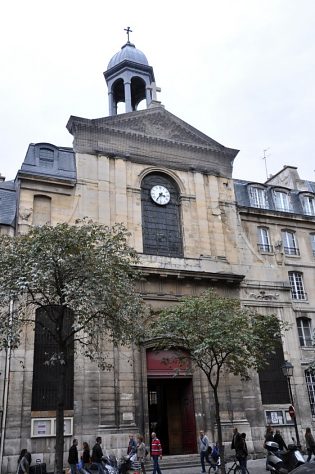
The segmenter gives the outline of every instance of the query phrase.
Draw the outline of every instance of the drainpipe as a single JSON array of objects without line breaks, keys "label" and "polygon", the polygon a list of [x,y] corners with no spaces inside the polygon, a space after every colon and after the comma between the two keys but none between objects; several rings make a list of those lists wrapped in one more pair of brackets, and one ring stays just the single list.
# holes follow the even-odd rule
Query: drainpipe
[{"label": "drainpipe", "polygon": [[[8,399],[9,389],[10,365],[11,359],[11,354],[10,333],[7,341],[9,342],[6,352],[5,372],[4,383],[3,404],[3,408],[1,430],[0,453],[0,474],[2,474],[3,458],[4,447],[5,435],[6,424],[7,412]],[[12,325],[13,309],[13,301],[11,299],[9,309],[9,329]]]}]

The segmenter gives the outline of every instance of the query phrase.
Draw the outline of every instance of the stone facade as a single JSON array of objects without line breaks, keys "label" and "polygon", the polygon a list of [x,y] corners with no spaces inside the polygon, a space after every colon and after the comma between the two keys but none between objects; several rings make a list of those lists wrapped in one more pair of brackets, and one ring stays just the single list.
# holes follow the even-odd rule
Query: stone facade
[{"label": "stone facade", "polygon": [[[232,164],[238,151],[224,147],[165,110],[160,104],[147,109],[95,120],[70,117],[67,127],[74,139],[73,150],[43,143],[30,145],[24,163],[17,175],[18,203],[14,224],[10,223],[10,232],[25,233],[32,225],[66,223],[75,224],[76,219],[87,217],[108,226],[122,221],[130,233],[130,243],[139,253],[143,277],[141,291],[146,302],[156,309],[172,304],[182,296],[199,294],[207,288],[214,287],[221,293],[240,297],[243,305],[265,314],[274,313],[292,325],[283,342],[284,358],[290,360],[295,367],[293,385],[300,436],[307,425],[312,427],[312,413],[306,384],[305,369],[314,355],[306,336],[307,324],[311,329],[315,311],[314,272],[314,248],[310,239],[315,231],[315,215],[303,213],[303,203],[311,204],[315,191],[314,185],[300,180],[295,168],[286,168],[264,185],[232,180]],[[91,444],[97,435],[101,435],[107,449],[119,454],[125,451],[129,433],[143,432],[147,439],[154,423],[164,423],[165,444],[170,454],[181,452],[196,452],[196,433],[201,429],[207,430],[211,439],[216,440],[213,402],[205,377],[195,370],[175,387],[168,374],[159,375],[150,355],[150,347],[116,349],[107,344],[106,348],[115,368],[110,372],[102,372],[92,363],[79,357],[75,362],[74,389],[74,406],[66,414],[73,423],[73,430],[66,440],[66,451],[70,444],[72,435]],[[26,447],[52,468],[54,455],[54,437],[34,435],[33,423],[54,418],[54,412],[32,411],[32,380],[34,333],[29,328],[20,347],[9,359],[4,356],[0,359],[2,373],[9,368],[8,398],[2,396],[7,408],[3,448],[3,472],[15,472],[17,455],[22,447]],[[286,440],[294,433],[292,423],[285,419],[288,403],[263,403],[258,374],[253,374],[251,382],[242,382],[236,377],[226,377],[220,391],[225,443],[229,446],[233,425],[246,432],[250,450],[261,451],[267,416],[273,416],[273,422],[284,416],[284,423],[279,425]],[[145,195],[143,187],[146,177],[168,184],[180,224],[181,253],[176,254],[167,226],[167,205],[157,207],[157,229],[147,229],[156,233],[156,252],[145,253],[144,248],[144,201],[151,198]],[[181,390],[188,393],[177,403],[184,409],[188,402],[194,419],[191,445],[187,449],[177,435],[187,428],[181,413],[172,418],[169,412],[163,420],[154,418],[154,399],[163,391],[165,398],[163,407],[175,406],[174,397]],[[277,210],[274,199],[280,197],[271,193],[285,186],[292,205],[290,209]],[[289,272],[302,276],[305,284],[305,293],[293,292]],[[266,193],[266,201],[254,200],[251,186]],[[300,247],[286,245],[291,235],[283,232],[292,230]],[[266,229],[270,241],[263,240],[265,234],[260,228]],[[297,322],[302,325],[298,338]],[[5,382],[0,387],[4,392]]]}]

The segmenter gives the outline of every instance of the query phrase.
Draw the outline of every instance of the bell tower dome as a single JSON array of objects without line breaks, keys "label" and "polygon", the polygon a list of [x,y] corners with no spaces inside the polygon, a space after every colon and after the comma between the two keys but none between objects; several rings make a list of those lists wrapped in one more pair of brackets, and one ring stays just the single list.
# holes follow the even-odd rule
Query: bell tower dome
[{"label": "bell tower dome", "polygon": [[156,89],[153,68],[149,66],[148,61],[144,53],[136,48],[129,40],[130,27],[125,30],[127,32],[128,40],[126,44],[122,46],[121,50],[112,57],[104,74],[105,79],[108,87],[109,105],[109,116],[117,115],[117,106],[119,102],[125,103],[125,113],[135,111],[142,100],[146,99],[146,106],[149,107],[152,102],[156,100]]}]

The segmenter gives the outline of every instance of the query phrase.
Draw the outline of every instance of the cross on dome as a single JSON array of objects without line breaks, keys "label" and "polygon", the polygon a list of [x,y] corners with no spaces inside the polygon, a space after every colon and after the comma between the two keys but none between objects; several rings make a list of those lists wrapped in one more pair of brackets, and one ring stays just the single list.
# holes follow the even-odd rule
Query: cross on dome
[{"label": "cross on dome", "polygon": [[127,42],[130,43],[129,35],[132,31],[130,27],[129,26],[125,29],[123,30],[126,31],[127,36],[128,40]]}]

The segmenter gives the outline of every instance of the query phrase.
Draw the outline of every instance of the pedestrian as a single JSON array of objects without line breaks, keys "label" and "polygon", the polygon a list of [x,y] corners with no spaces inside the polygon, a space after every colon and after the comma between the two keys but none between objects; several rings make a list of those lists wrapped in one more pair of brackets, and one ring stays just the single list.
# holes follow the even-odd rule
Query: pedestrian
[{"label": "pedestrian", "polygon": [[237,438],[236,449],[236,457],[239,462],[241,470],[241,474],[246,474],[247,470],[247,461],[248,453],[246,441],[246,433],[242,433],[238,439]]},{"label": "pedestrian", "polygon": [[90,448],[88,443],[87,442],[83,442],[83,446],[82,447],[83,449],[81,459],[83,463],[83,468],[88,470],[91,464]]},{"label": "pedestrian", "polygon": [[156,433],[152,431],[151,438],[152,436],[151,449],[151,456],[153,460],[153,473],[151,474],[161,474],[161,471],[159,465],[159,458],[162,459],[162,447],[160,441],[157,437]]},{"label": "pedestrian", "polygon": [[72,474],[76,474],[77,470],[76,466],[78,463],[78,451],[77,449],[78,441],[77,439],[73,439],[72,445],[69,450],[68,461],[70,467],[71,473]]},{"label": "pedestrian", "polygon": [[137,460],[140,464],[142,473],[145,474],[146,474],[145,466],[144,466],[146,454],[146,449],[145,444],[143,440],[143,436],[142,435],[138,435],[137,438],[137,445],[136,450],[137,456]]},{"label": "pedestrian", "polygon": [[93,447],[92,450],[92,455],[91,460],[97,467],[99,474],[104,474],[102,463],[103,452],[101,447],[102,439],[101,437],[97,437],[96,439],[96,443]]},{"label": "pedestrian", "polygon": [[279,448],[282,452],[284,448],[286,450],[287,450],[287,446],[280,432],[280,430],[276,430],[276,432],[274,436],[274,442],[276,442],[279,446]]},{"label": "pedestrian", "polygon": [[[265,436],[264,448],[266,448],[266,442],[270,441],[274,441],[274,433],[272,427],[269,425],[268,424],[264,438]],[[266,470],[269,470],[268,465],[268,456],[266,456]]]},{"label": "pedestrian", "polygon": [[[216,472],[218,468],[220,457],[220,451],[218,443],[215,443],[211,449],[210,458],[209,455],[207,460],[214,469],[214,472]],[[210,451],[209,448],[208,451]]]},{"label": "pedestrian", "polygon": [[199,443],[200,459],[201,467],[202,471],[200,472],[204,473],[206,472],[205,465],[205,458],[208,463],[209,445],[209,440],[207,436],[205,435],[203,430],[200,430]]},{"label": "pedestrian", "polygon": [[309,427],[307,427],[305,433],[306,446],[308,455],[307,462],[310,462],[311,458],[312,458],[312,454],[315,455],[315,441],[313,436]]},{"label": "pedestrian", "polygon": [[127,455],[128,453],[129,457],[133,456],[136,453],[137,449],[137,443],[135,439],[133,434],[130,434],[129,437],[129,441],[127,451]]},{"label": "pedestrian", "polygon": [[18,460],[17,474],[29,474],[29,471],[31,463],[31,454],[25,448],[23,449],[22,449],[19,457]]},{"label": "pedestrian", "polygon": [[233,430],[233,435],[231,445],[231,449],[237,450],[236,449],[237,447],[240,443],[240,436],[241,436],[236,427]]}]

